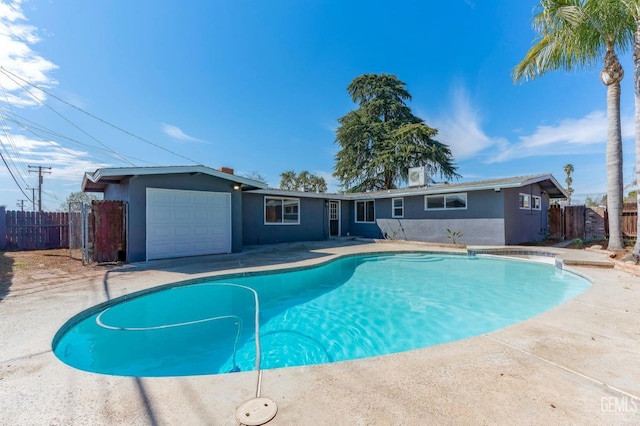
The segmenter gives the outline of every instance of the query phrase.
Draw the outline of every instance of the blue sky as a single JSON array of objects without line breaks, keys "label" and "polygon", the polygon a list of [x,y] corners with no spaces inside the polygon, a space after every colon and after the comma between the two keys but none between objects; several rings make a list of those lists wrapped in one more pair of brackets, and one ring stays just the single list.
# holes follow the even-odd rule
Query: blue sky
[{"label": "blue sky", "polygon": [[[413,98],[409,105],[415,114],[440,131],[436,139],[450,146],[463,181],[551,172],[564,184],[563,165],[573,163],[574,199],[605,194],[606,90],[598,78],[599,69],[554,72],[536,80],[515,85],[510,71],[524,56],[535,38],[530,24],[535,1],[494,0],[451,0],[447,2],[401,1],[218,1],[115,0],[98,1],[1,1],[0,6],[0,66],[53,95],[47,95],[33,88],[27,94],[21,81],[0,73],[1,151],[21,187],[37,187],[37,176],[27,166],[52,167],[44,179],[43,209],[55,211],[70,192],[79,191],[83,174],[101,167],[202,164],[215,168],[227,165],[240,174],[257,172],[277,188],[281,171],[309,171],[324,177],[335,192],[338,183],[331,177],[337,146],[334,141],[338,118],[354,108],[345,88],[355,77],[365,73],[390,73],[404,81]],[[631,53],[620,54],[627,74],[622,89],[625,184],[633,181],[633,103]],[[4,164],[0,163],[0,204],[12,209],[23,196]]]}]

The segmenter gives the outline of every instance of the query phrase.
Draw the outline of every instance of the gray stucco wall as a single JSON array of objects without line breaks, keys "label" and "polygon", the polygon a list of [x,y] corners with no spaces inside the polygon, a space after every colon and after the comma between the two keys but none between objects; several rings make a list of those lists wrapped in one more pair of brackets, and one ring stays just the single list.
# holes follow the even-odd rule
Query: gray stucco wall
[{"label": "gray stucco wall", "polygon": [[264,199],[265,195],[245,193],[243,203],[243,245],[269,244],[285,242],[324,240],[328,238],[328,214],[325,200],[314,198],[292,197],[300,199],[300,224],[264,224]]},{"label": "gray stucco wall", "polygon": [[504,244],[505,238],[503,193],[491,190],[467,192],[467,209],[425,210],[425,199],[424,195],[409,197],[398,197],[404,199],[404,218],[392,218],[392,198],[376,200],[375,208],[376,224],[363,224],[355,223],[355,218],[352,214],[350,227],[355,235],[373,238],[386,238],[416,241],[447,243],[452,242],[447,233],[447,228],[454,232],[462,230],[463,236],[457,240],[466,244],[489,245],[499,245]]},{"label": "gray stucco wall", "polygon": [[[387,234],[389,239],[442,243],[451,243],[477,245],[503,245],[505,240],[504,229],[504,220],[500,218],[480,218],[476,219],[390,219],[378,219],[378,225]],[[447,228],[454,232],[462,231],[462,235],[453,239],[448,236]]]},{"label": "gray stucco wall", "polygon": [[[371,223],[355,222],[355,201],[348,201],[351,206],[348,217],[349,219],[348,226],[350,235],[367,238],[383,238],[382,231],[376,220],[376,222]],[[378,218],[379,205],[381,200],[375,200],[375,217]]]},{"label": "gray stucco wall", "polygon": [[[539,241],[543,239],[545,235],[545,231],[548,227],[548,215],[549,199],[547,195],[541,192],[539,185],[535,184],[524,187],[508,189],[503,190],[504,194],[505,236],[505,245],[514,245],[534,241]],[[519,209],[519,193],[541,196],[541,210],[525,209]]]},{"label": "gray stucco wall", "polygon": [[127,178],[121,182],[117,185],[109,185],[106,187],[103,195],[105,200],[113,200],[124,201],[128,203],[130,199],[129,194],[129,179]]},{"label": "gray stucco wall", "polygon": [[192,190],[231,193],[232,252],[238,252],[242,251],[242,195],[240,190],[233,190],[233,182],[207,175],[174,174],[170,175],[154,175],[133,177],[124,185],[109,185],[105,191],[105,200],[119,200],[128,201],[128,250],[127,261],[134,262],[146,260],[146,188],[155,188],[185,190]]}]

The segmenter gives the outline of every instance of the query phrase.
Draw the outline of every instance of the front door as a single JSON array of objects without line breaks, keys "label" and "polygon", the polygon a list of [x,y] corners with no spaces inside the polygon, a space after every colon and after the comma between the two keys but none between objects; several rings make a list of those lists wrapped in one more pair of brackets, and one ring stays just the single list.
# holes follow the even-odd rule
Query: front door
[{"label": "front door", "polygon": [[340,205],[340,201],[329,201],[328,207],[329,209],[329,236],[331,237],[340,235],[340,211],[339,207]]}]

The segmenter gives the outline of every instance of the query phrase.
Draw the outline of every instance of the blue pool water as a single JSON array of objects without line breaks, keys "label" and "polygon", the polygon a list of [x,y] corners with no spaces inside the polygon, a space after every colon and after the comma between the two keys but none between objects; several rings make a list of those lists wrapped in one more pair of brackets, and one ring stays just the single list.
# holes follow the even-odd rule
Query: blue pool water
[{"label": "blue pool water", "polygon": [[457,340],[495,330],[537,315],[585,291],[591,285],[585,279],[547,264],[490,258],[406,253],[347,257],[311,269],[222,279],[163,288],[82,313],[70,320],[54,339],[54,353],[64,362],[79,369],[106,374],[146,377],[211,374],[255,370],[254,294],[243,286],[255,289],[259,297],[260,315],[261,369],[333,362],[400,352]]}]

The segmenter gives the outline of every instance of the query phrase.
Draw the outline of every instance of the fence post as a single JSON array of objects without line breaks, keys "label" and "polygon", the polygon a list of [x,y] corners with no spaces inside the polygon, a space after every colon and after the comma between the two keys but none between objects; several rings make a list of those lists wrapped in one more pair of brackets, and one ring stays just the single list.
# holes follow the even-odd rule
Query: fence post
[{"label": "fence post", "polygon": [[5,250],[7,243],[7,237],[6,216],[6,211],[4,206],[0,206],[0,250]]}]

